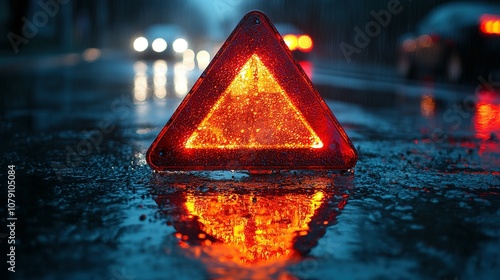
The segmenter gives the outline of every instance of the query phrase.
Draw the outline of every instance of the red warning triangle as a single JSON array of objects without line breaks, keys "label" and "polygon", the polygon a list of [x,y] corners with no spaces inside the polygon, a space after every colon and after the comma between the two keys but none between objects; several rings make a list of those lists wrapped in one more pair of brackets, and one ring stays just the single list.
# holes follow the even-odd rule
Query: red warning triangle
[{"label": "red warning triangle", "polygon": [[317,148],[323,146],[321,141],[300,112],[293,104],[270,72],[255,53],[246,63],[206,116],[186,142],[185,148],[224,148],[231,149],[286,148]]},{"label": "red warning triangle", "polygon": [[348,169],[353,167],[357,160],[357,153],[348,137],[301,67],[296,63],[281,37],[265,14],[258,11],[253,11],[246,14],[162,130],[147,152],[147,161],[154,170],[263,170],[286,169]]}]

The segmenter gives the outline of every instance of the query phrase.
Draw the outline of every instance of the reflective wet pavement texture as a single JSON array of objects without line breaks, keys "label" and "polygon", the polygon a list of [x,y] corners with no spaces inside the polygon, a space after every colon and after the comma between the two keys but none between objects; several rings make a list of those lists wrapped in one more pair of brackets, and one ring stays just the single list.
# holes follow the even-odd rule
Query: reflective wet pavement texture
[{"label": "reflective wet pavement texture", "polygon": [[[154,173],[145,162],[145,152],[201,72],[195,66],[169,62],[137,62],[121,56],[105,56],[94,62],[86,62],[77,55],[56,59],[40,59],[0,69],[1,90],[2,183],[7,180],[7,165],[16,164],[16,272],[14,278],[59,279],[232,279],[322,279],[327,278],[384,279],[494,279],[500,272],[500,142],[500,105],[498,92],[444,89],[434,85],[394,83],[392,91],[372,89],[369,80],[365,89],[358,89],[359,83],[347,81],[342,88],[319,82],[317,87],[357,148],[360,156],[354,173],[307,172],[297,171],[260,175],[237,172]],[[313,82],[326,78],[318,70],[312,74]],[[3,206],[0,213],[3,224],[7,223],[7,211]],[[6,188],[2,188],[2,197],[6,199]]]}]

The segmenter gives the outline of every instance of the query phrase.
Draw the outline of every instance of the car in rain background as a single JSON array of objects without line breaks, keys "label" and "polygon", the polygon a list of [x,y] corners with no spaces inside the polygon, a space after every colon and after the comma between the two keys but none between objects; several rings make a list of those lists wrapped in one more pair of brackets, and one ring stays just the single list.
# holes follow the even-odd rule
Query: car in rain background
[{"label": "car in rain background", "polygon": [[[12,279],[47,278],[156,279],[495,279],[499,274],[500,222],[500,80],[494,47],[498,20],[497,1],[457,1],[363,0],[272,1],[213,0],[133,1],[105,0],[0,0],[0,101],[1,171],[0,240],[4,263],[2,274]],[[357,150],[358,158],[355,168],[343,172],[302,170],[259,172],[240,171],[154,172],[147,163],[146,151],[210,64],[217,52],[247,11],[262,10],[273,23],[292,26],[312,39],[312,48],[300,61],[300,65]],[[153,26],[181,29],[188,48],[171,58],[166,53],[174,43],[166,37],[154,44],[166,50],[144,58],[134,48],[134,41],[142,35],[150,49],[157,38],[149,38],[148,29]],[[488,8],[475,13],[470,21],[463,15],[440,23],[444,14],[469,5]],[[408,80],[401,71],[402,61],[418,70]],[[458,29],[465,21],[472,23],[469,33]],[[448,26],[458,36],[452,42],[448,39]],[[447,62],[453,71],[446,75],[446,58],[460,57]],[[405,58],[401,49],[416,49]],[[235,73],[242,72],[230,63],[226,66]],[[136,47],[141,50],[145,45],[141,38]],[[225,151],[215,148],[214,157]],[[437,25],[429,22],[437,14]]]}]

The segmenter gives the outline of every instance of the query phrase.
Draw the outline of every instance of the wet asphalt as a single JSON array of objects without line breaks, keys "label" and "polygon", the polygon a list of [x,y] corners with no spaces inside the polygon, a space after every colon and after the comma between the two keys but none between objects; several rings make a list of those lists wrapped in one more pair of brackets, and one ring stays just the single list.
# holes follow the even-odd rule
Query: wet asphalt
[{"label": "wet asphalt", "polygon": [[[189,279],[236,278],[321,279],[330,278],[366,279],[494,279],[500,272],[500,94],[489,87],[496,83],[487,75],[466,86],[451,86],[439,82],[406,81],[387,75],[376,77],[348,66],[349,71],[319,63],[312,67],[312,80],[358,150],[359,160],[352,173],[293,171],[262,175],[231,171],[154,173],[145,162],[146,150],[201,73],[197,66],[167,61],[138,61],[120,54],[105,54],[94,61],[85,61],[79,53],[67,56],[23,58],[2,61],[0,66],[1,104],[2,200],[7,201],[8,165],[15,165],[16,186],[15,191],[15,272],[8,275],[16,279]],[[4,226],[0,231],[4,259],[8,253],[8,229]],[[3,205],[0,209],[2,224],[7,225],[9,213]]]}]

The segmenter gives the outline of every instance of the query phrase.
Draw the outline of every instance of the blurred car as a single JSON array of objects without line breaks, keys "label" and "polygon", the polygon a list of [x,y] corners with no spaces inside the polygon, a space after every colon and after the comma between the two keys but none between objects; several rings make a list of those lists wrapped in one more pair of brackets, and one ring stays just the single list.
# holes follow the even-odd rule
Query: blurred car
[{"label": "blurred car", "polygon": [[132,38],[132,50],[140,57],[145,58],[149,57],[158,58],[173,58],[177,57],[181,58],[183,53],[188,49],[188,43],[184,31],[178,25],[162,24],[157,25],[153,25],[149,27],[139,36]]},{"label": "blurred car", "polygon": [[500,5],[488,3],[472,2],[458,2],[442,5],[433,10],[418,24],[416,32],[406,34],[399,39],[398,52],[397,71],[406,78],[416,78],[424,72],[443,77],[450,82],[459,82],[468,77],[477,77],[477,75],[491,73],[500,65]]},{"label": "blurred car", "polygon": [[296,59],[300,61],[309,59],[309,53],[313,50],[314,44],[311,36],[303,32],[292,24],[284,23],[276,23],[275,26],[279,33],[280,33],[292,54]]}]

